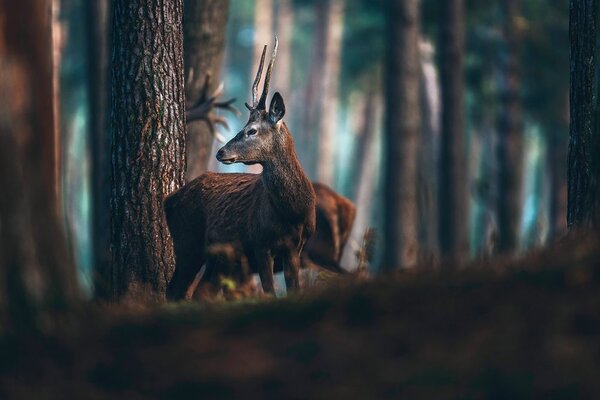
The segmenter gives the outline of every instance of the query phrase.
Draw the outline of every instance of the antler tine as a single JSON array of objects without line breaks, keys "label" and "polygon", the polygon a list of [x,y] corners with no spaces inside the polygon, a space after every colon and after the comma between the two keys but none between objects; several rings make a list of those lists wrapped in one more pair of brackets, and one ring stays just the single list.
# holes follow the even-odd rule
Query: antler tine
[{"label": "antler tine", "polygon": [[275,34],[275,43],[271,57],[270,62],[268,66],[263,87],[263,91],[257,108],[262,109],[266,109],[266,99],[268,94],[270,83],[273,66],[276,58],[278,47],[278,38]]},{"label": "antler tine", "polygon": [[[254,82],[252,88],[252,108],[256,107],[258,102],[258,86],[260,82],[262,76],[262,72],[267,48],[266,44],[263,48],[263,49],[259,66]],[[248,107],[247,103],[246,106]]]}]

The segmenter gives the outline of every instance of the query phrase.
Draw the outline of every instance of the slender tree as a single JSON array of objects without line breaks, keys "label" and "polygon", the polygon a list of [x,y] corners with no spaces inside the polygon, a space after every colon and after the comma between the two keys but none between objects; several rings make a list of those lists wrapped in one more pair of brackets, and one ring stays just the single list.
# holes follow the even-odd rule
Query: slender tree
[{"label": "slender tree", "polygon": [[441,4],[440,20],[439,58],[441,93],[441,137],[439,170],[440,176],[439,211],[439,242],[442,255],[461,261],[466,257],[468,250],[468,200],[465,143],[464,79],[464,53],[465,49],[464,28],[464,0],[444,0]]},{"label": "slender tree", "polygon": [[55,140],[53,103],[51,14],[49,0],[26,0],[18,2],[0,1],[0,66],[1,73],[0,80],[0,182],[5,193],[0,198],[0,311],[3,328],[22,332],[40,329],[39,322],[49,320],[41,317],[41,312],[50,311],[48,315],[62,318],[64,311],[78,299],[79,293],[74,265],[66,248],[60,224],[55,194]]},{"label": "slender tree", "polygon": [[519,30],[520,0],[507,0],[503,2],[504,8],[504,39],[506,49],[502,67],[501,92],[502,111],[499,120],[499,138],[497,151],[498,169],[498,203],[497,207],[498,219],[498,237],[497,250],[502,253],[510,253],[518,250],[519,242],[519,233],[522,210],[523,142],[523,126],[520,96],[520,84],[519,51],[520,35]]},{"label": "slender tree", "polygon": [[[223,61],[225,45],[225,35],[229,4],[229,0],[185,0],[183,25],[184,33],[184,60],[186,83],[185,92],[187,109],[193,107],[197,101],[205,82],[206,74],[211,76],[208,92],[212,93],[220,83],[220,77]],[[214,137],[210,127],[204,121],[189,124],[186,143],[187,149],[187,158],[186,181],[192,180],[207,170],[209,161],[212,156],[211,151]]]},{"label": "slender tree", "polygon": [[420,128],[419,79],[420,69],[418,44],[419,40],[419,12],[420,2],[416,0],[390,0],[386,11],[387,27],[387,66],[384,88],[386,95],[385,128],[385,155],[386,159],[384,184],[385,188],[384,207],[385,212],[384,233],[384,268],[413,267],[417,260],[418,247],[417,240],[417,195],[416,191],[418,133]]},{"label": "slender tree", "polygon": [[112,155],[111,210],[111,294],[115,297],[131,292],[150,290],[163,293],[174,266],[174,254],[163,212],[163,198],[183,184],[185,169],[185,126],[184,121],[182,0],[158,0],[150,2],[139,0],[115,0],[112,5],[112,58],[111,111]]},{"label": "slender tree", "polygon": [[598,116],[599,107],[594,104],[594,79],[596,66],[597,0],[570,0],[570,73],[571,77],[570,98],[570,133],[568,155],[568,212],[567,216],[569,229],[597,225],[598,199],[598,138],[599,129],[598,124],[594,125],[594,116]]},{"label": "slender tree", "polygon": [[95,294],[100,297],[108,297],[110,289],[110,181],[111,174],[110,151],[110,137],[107,127],[108,99],[108,64],[109,42],[108,44],[109,13],[108,0],[86,1],[86,20],[88,47],[88,83],[90,115],[89,124],[90,128],[91,164],[92,196],[93,201],[92,208],[93,277]]},{"label": "slender tree", "polygon": [[[278,67],[273,74],[273,89],[281,92],[284,96],[290,98],[291,96],[292,57],[292,36],[294,24],[293,7],[291,0],[279,0],[276,4],[275,31],[278,36],[279,41],[278,60],[277,58]],[[286,105],[289,110],[294,109],[294,105],[288,100]]]},{"label": "slender tree", "polygon": [[343,28],[344,4],[343,0],[328,0],[326,7],[326,22],[325,41],[319,45],[324,46],[325,54],[323,70],[321,77],[320,107],[321,113],[319,120],[318,140],[319,148],[318,154],[319,160],[317,167],[317,179],[328,185],[333,185],[335,166],[335,137],[337,129],[339,86],[339,78],[341,67],[341,51]]}]

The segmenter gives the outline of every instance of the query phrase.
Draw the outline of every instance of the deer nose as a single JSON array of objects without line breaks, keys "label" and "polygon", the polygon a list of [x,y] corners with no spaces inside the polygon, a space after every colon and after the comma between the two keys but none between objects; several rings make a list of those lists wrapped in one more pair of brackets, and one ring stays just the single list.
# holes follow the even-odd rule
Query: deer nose
[{"label": "deer nose", "polygon": [[237,155],[233,154],[233,155],[229,154],[229,156],[224,149],[225,148],[221,148],[217,153],[216,156],[217,160],[225,164],[230,164],[235,163],[237,159]]}]

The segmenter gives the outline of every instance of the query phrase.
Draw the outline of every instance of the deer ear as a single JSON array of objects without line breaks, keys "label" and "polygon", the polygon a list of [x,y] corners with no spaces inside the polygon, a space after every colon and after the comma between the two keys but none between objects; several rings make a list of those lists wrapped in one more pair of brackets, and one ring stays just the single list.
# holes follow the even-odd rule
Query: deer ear
[{"label": "deer ear", "polygon": [[273,97],[270,104],[269,111],[269,118],[272,124],[274,124],[281,120],[285,114],[285,105],[282,97],[279,92],[276,92]]}]

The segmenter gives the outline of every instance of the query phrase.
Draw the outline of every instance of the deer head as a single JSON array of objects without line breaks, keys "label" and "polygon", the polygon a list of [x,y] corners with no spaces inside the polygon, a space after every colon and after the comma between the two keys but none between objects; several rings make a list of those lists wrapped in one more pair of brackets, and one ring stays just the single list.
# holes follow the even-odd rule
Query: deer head
[{"label": "deer head", "polygon": [[249,120],[241,131],[218,151],[216,156],[217,160],[225,164],[241,162],[245,164],[252,164],[269,162],[272,158],[281,156],[280,150],[285,147],[281,146],[288,140],[288,134],[285,129],[281,129],[282,119],[285,113],[285,105],[282,97],[277,91],[273,96],[268,111],[266,107],[266,99],[268,94],[272,71],[278,49],[278,40],[275,36],[275,46],[266,73],[262,94],[258,99],[258,86],[261,80],[267,46],[264,46],[258,70],[252,88],[252,105],[245,104],[250,112]]}]

